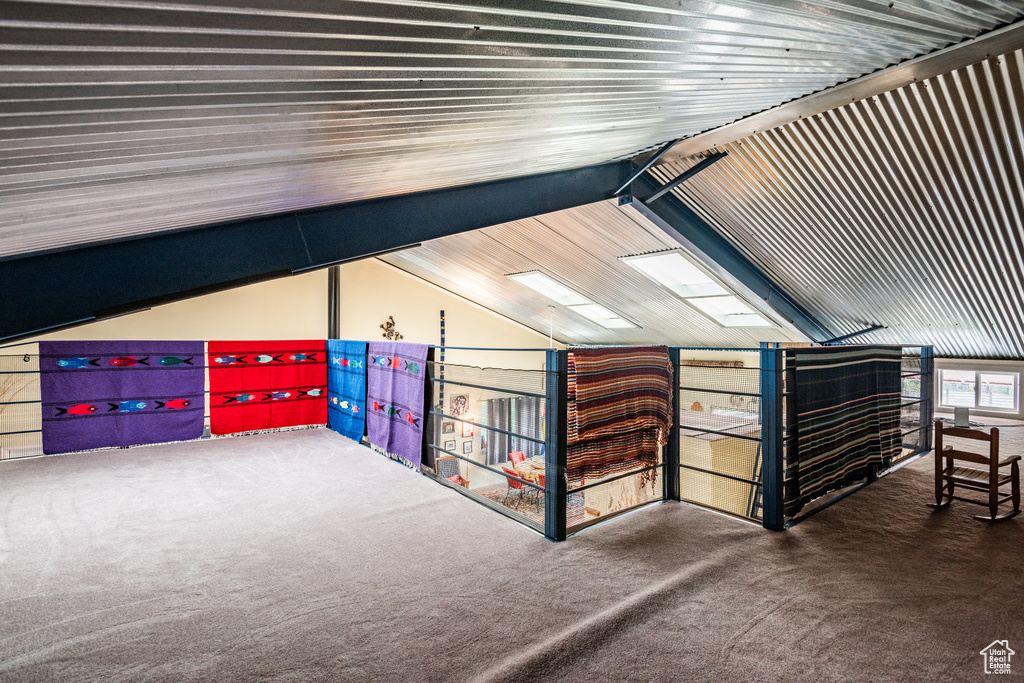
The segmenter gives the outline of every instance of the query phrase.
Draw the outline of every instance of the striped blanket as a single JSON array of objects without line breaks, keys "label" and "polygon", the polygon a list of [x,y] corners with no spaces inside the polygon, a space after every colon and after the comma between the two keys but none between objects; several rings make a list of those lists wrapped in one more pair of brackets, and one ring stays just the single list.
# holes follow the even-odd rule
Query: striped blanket
[{"label": "striped blanket", "polygon": [[661,446],[667,443],[672,411],[672,368],[666,347],[573,349],[569,355],[569,385],[567,470],[570,480],[598,479],[658,464]]},{"label": "striped blanket", "polygon": [[785,483],[785,513],[795,515],[806,503],[827,493],[850,485],[887,466],[901,451],[900,419],[901,369],[901,348],[897,346],[860,346],[791,349],[787,353],[787,386],[790,393],[787,415],[788,446]]}]

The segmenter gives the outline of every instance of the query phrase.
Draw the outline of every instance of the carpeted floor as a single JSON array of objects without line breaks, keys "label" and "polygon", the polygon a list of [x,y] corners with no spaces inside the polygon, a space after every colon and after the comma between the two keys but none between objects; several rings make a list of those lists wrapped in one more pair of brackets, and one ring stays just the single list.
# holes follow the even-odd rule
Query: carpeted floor
[{"label": "carpeted floor", "polygon": [[[557,544],[324,429],[15,462],[0,463],[0,680],[7,681],[787,681],[943,681],[984,679],[980,649],[999,638],[1024,653],[1024,517],[989,526],[970,517],[981,508],[959,504],[941,513],[931,513],[931,461],[917,461],[781,535],[680,503],[657,504]],[[1004,452],[1022,452],[1024,430],[1004,430]],[[1023,653],[1012,677],[1024,675]]]}]

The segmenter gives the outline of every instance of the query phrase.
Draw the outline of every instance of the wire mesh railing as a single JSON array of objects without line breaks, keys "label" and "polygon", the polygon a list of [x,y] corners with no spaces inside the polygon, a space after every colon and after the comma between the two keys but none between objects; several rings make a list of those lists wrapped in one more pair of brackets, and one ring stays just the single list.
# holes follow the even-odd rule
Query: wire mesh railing
[{"label": "wire mesh railing", "polygon": [[676,416],[679,427],[679,499],[748,519],[761,520],[762,447],[761,442],[761,377],[758,352],[726,351],[700,354],[700,359],[682,349],[677,367],[678,397]]},{"label": "wire mesh railing", "polygon": [[[443,483],[448,483],[464,494],[541,532],[545,531],[546,489],[546,451],[549,371],[464,365],[430,360],[427,365],[433,403],[427,422],[425,472]],[[543,368],[545,359],[541,353],[536,364]],[[499,353],[494,363],[502,362]]]}]

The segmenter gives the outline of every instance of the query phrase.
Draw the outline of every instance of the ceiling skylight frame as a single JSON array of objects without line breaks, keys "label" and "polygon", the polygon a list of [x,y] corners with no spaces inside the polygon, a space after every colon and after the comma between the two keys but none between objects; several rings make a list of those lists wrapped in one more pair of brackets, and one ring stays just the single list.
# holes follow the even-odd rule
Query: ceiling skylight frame
[{"label": "ceiling skylight frame", "polygon": [[640,325],[613,309],[592,300],[544,272],[537,269],[504,275],[569,310],[606,329],[642,329]]},{"label": "ceiling skylight frame", "polygon": [[[777,327],[776,323],[755,310],[700,263],[694,259],[682,249],[672,249],[652,253],[620,257],[619,259],[670,292],[697,312],[724,328]],[[715,306],[718,301],[724,306]]]}]

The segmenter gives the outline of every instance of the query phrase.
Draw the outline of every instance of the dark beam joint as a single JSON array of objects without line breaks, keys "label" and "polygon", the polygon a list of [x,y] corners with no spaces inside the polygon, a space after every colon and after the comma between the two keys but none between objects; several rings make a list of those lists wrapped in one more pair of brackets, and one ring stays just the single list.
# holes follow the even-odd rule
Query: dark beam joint
[{"label": "dark beam joint", "polygon": [[883,329],[888,329],[887,326],[881,325],[874,325],[874,326],[852,333],[834,338],[821,342],[822,347],[835,344],[866,334]]},{"label": "dark beam joint", "polygon": [[666,153],[676,144],[681,141],[682,137],[668,142],[661,148],[638,170],[615,191],[612,195],[617,195],[625,189],[634,181],[650,168]]},{"label": "dark beam joint", "polygon": [[695,165],[671,181],[659,188],[650,196],[642,201],[645,203],[650,203],[658,199],[675,188],[726,156],[728,152],[717,152],[705,158]]}]

